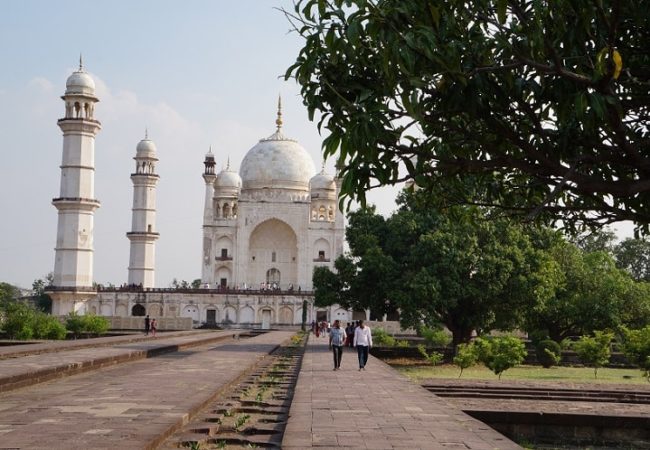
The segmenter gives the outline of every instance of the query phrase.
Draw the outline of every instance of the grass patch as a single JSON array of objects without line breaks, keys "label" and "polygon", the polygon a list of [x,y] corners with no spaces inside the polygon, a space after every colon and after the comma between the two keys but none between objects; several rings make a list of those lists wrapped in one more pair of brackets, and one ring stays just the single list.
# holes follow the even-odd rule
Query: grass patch
[{"label": "grass patch", "polygon": [[[536,381],[589,383],[598,384],[637,384],[650,385],[642,375],[641,371],[637,369],[599,368],[598,379],[594,379],[593,368],[585,367],[573,367],[557,366],[549,368],[545,368],[538,366],[531,366],[523,365],[508,370],[502,374],[502,381]],[[436,378],[434,379],[449,378],[458,379],[459,367],[447,364],[433,367],[416,365],[396,364],[395,368],[403,374],[417,382],[427,379]],[[490,370],[482,366],[474,366],[464,370],[461,380],[498,380],[497,376]]]}]

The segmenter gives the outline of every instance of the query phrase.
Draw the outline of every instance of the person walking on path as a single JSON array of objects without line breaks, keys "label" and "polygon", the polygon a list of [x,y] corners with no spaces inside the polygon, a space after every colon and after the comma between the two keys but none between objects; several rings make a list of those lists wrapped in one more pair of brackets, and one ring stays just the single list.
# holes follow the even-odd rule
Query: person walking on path
[{"label": "person walking on path", "polygon": [[372,337],[370,328],[364,324],[363,320],[359,320],[359,326],[355,329],[354,340],[354,345],[357,349],[359,362],[359,371],[364,370],[368,359],[369,350],[372,346]]},{"label": "person walking on path", "polygon": [[150,325],[150,330],[154,338],[156,335],[157,326],[156,319],[152,319]]},{"label": "person walking on path", "polygon": [[333,326],[330,331],[329,336],[329,347],[333,352],[334,366],[334,370],[339,370],[340,368],[343,350],[343,346],[345,342],[345,330],[340,328],[340,320],[335,320]]},{"label": "person walking on path", "polygon": [[150,320],[149,315],[146,315],[145,319],[144,320],[145,335],[148,336],[150,329]]}]

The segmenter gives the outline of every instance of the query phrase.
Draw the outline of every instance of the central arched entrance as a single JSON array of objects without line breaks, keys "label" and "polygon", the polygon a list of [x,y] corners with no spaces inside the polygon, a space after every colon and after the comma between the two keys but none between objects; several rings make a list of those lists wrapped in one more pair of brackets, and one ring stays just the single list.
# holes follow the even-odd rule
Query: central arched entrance
[{"label": "central arched entrance", "polygon": [[258,225],[251,234],[249,242],[249,278],[248,282],[252,285],[257,285],[261,283],[271,286],[275,283],[278,288],[285,289],[291,284],[297,285],[298,248],[297,237],[293,229],[286,223],[277,219],[269,219]]}]

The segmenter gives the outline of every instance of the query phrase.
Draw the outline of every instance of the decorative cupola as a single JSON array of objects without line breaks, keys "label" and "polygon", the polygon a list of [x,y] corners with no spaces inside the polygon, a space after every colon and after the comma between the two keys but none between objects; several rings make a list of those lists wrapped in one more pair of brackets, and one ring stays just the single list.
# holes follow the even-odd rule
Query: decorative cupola
[{"label": "decorative cupola", "polygon": [[311,221],[326,221],[330,222],[334,221],[337,195],[337,188],[334,177],[325,171],[325,162],[323,161],[322,167],[320,173],[311,178],[310,182],[311,204]]},{"label": "decorative cupola", "polygon": [[212,154],[211,146],[207,154],[206,152],[204,163],[204,175],[214,175],[215,173],[215,160],[213,152]]},{"label": "decorative cupola", "polygon": [[241,188],[242,182],[239,174],[230,168],[230,160],[228,157],[227,167],[218,174],[215,182],[214,199],[214,219],[235,219],[237,216],[237,203]]}]

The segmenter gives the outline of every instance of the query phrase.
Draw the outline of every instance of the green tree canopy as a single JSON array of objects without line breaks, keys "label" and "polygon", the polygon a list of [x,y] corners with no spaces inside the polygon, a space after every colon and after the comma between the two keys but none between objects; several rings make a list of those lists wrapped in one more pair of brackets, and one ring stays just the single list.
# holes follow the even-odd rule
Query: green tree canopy
[{"label": "green tree canopy", "polygon": [[621,325],[635,326],[650,321],[650,304],[647,283],[636,282],[624,271],[616,267],[613,257],[605,251],[586,252],[566,240],[561,233],[546,229],[537,231],[532,239],[536,246],[552,258],[553,262],[549,275],[554,281],[554,290],[526,314],[526,328],[529,332],[536,330],[546,330],[550,338],[558,342],[569,336],[577,336],[608,328],[615,329]]},{"label": "green tree canopy", "polygon": [[617,266],[624,269],[629,272],[634,279],[650,282],[650,240],[647,238],[641,239],[627,238],[618,244],[614,249],[614,253],[617,262]]},{"label": "green tree canopy", "polygon": [[314,277],[317,304],[339,303],[347,307],[368,308],[379,314],[399,309],[402,326],[419,327],[423,321],[428,325],[443,324],[452,332],[455,344],[468,341],[473,330],[511,329],[522,323],[524,314],[539,301],[539,296],[549,295],[553,291],[545,286],[547,282],[546,267],[550,260],[533,249],[522,228],[501,219],[489,220],[484,213],[473,207],[456,207],[444,214],[431,207],[420,194],[405,194],[400,200],[402,208],[387,219],[365,210],[351,213],[346,235],[351,253],[336,261],[334,274],[325,268],[317,270]]},{"label": "green tree canopy", "polygon": [[342,194],[364,202],[367,189],[410,179],[446,204],[477,204],[498,206],[505,212],[546,221],[560,220],[570,230],[584,224],[599,225],[629,218],[646,234],[650,221],[650,119],[648,90],[650,85],[650,9],[640,0],[565,1],[543,2],[532,0],[297,0],[294,12],[284,11],[305,43],[285,77],[296,79],[311,117],[320,113],[319,127],[329,131],[323,145],[325,157],[336,154],[343,178]]}]

